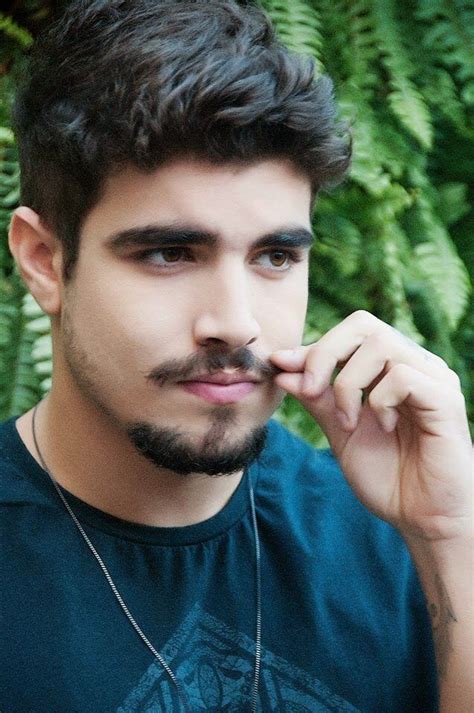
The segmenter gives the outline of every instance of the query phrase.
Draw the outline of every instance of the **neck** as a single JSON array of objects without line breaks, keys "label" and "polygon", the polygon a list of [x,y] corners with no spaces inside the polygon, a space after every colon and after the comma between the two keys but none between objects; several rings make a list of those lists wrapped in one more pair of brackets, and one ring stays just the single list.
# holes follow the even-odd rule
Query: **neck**
[{"label": "neck", "polygon": [[[47,470],[58,484],[77,497],[96,508],[119,518],[140,524],[164,527],[178,527],[195,524],[214,516],[225,506],[240,483],[244,471],[222,476],[209,476],[197,473],[184,476],[155,466],[136,451],[122,432],[104,419],[73,408],[71,403],[56,404],[50,393],[38,406],[35,419],[36,440]],[[17,420],[16,425],[20,436],[31,454],[42,468],[44,467],[34,442],[33,433],[33,408]]]}]

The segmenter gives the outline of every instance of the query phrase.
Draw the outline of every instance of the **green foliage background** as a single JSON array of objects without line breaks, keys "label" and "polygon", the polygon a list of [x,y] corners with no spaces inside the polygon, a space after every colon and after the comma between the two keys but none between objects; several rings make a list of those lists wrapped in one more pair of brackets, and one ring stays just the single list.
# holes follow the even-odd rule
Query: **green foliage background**
[{"label": "green foliage background", "polygon": [[[318,240],[310,265],[310,298],[304,344],[315,341],[354,310],[366,309],[442,358],[460,375],[472,432],[474,423],[474,314],[472,299],[474,260],[474,6],[470,0],[261,0],[260,4],[269,13],[282,40],[293,50],[316,58],[318,73],[327,72],[333,79],[342,116],[354,127],[354,163],[346,184],[320,197],[313,219]],[[24,287],[8,248],[7,232],[11,214],[19,200],[19,175],[16,149],[9,119],[13,91],[33,36],[45,26],[57,2],[48,1],[12,2],[0,20],[0,421],[26,411],[48,391],[51,385],[51,343],[48,319]],[[293,397],[288,397],[274,416],[320,448],[328,445],[324,434]]]}]

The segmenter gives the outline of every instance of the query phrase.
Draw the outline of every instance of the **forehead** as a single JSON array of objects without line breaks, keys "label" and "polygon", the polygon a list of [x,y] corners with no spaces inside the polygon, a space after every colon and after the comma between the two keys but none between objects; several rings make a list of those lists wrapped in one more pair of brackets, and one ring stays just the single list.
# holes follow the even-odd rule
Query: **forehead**
[{"label": "forehead", "polygon": [[103,241],[112,233],[122,229],[157,223],[183,222],[216,232],[235,244],[235,240],[249,241],[257,234],[265,234],[280,225],[295,224],[310,227],[310,211],[311,189],[309,179],[299,174],[289,161],[281,160],[262,161],[251,165],[216,165],[193,159],[175,160],[147,174],[130,167],[107,179],[100,202],[88,213],[81,233]]}]

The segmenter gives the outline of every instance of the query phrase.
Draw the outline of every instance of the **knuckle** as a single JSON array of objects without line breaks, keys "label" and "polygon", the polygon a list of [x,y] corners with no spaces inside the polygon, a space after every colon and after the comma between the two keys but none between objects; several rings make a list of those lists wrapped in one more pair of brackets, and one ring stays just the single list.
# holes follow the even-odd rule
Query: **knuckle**
[{"label": "knuckle", "polygon": [[327,341],[324,336],[310,347],[308,354],[308,358],[312,358],[317,354],[326,354],[326,355],[331,353],[330,348]]},{"label": "knuckle", "polygon": [[319,342],[314,344],[308,352],[307,359],[307,363],[308,367],[317,370],[322,362],[325,362],[333,359],[333,354],[329,346],[324,342]]},{"label": "knuckle", "polygon": [[448,374],[450,381],[455,388],[460,389],[461,389],[461,381],[459,375],[453,370],[448,367]]},{"label": "knuckle", "polygon": [[398,362],[391,368],[390,372],[393,378],[398,381],[402,381],[409,377],[413,377],[413,372],[412,368],[407,365],[403,363]]},{"label": "knuckle", "polygon": [[456,400],[462,412],[466,410],[466,399],[462,391],[457,391],[455,397],[456,395]]},{"label": "knuckle", "polygon": [[370,392],[367,398],[367,400],[369,404],[369,406],[375,410],[379,409],[381,406],[381,391],[376,388]]},{"label": "knuckle", "polygon": [[367,341],[370,341],[371,347],[375,348],[379,348],[383,347],[387,348],[388,342],[389,344],[390,333],[387,329],[382,326],[377,328],[367,339]]},{"label": "knuckle", "polygon": [[358,309],[353,312],[350,316],[354,319],[366,318],[368,314],[371,314],[367,311],[362,309]]},{"label": "knuckle", "polygon": [[446,370],[450,370],[448,364],[438,355],[423,348],[423,350],[430,360],[437,363],[437,365]]},{"label": "knuckle", "polygon": [[446,393],[445,403],[450,405],[450,412],[455,415],[462,419],[466,417],[467,406],[466,405],[466,400],[462,392],[452,392],[450,393]]},{"label": "knuckle", "polygon": [[341,372],[335,379],[332,385],[335,393],[338,394],[344,392],[350,388],[350,381],[348,377]]},{"label": "knuckle", "polygon": [[366,324],[373,324],[375,320],[379,321],[374,315],[366,310],[360,309],[350,314],[348,318],[352,321],[363,325]]}]

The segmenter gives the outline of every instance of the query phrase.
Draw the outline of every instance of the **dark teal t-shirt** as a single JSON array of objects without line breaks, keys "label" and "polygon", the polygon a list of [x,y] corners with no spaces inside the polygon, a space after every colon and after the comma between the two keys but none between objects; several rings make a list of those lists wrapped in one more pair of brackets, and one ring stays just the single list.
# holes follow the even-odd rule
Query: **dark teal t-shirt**
[{"label": "dark teal t-shirt", "polygon": [[[438,710],[435,658],[429,618],[419,580],[399,532],[367,511],[354,496],[330,450],[317,450],[272,419],[269,423],[268,440],[261,457],[248,468],[232,498],[215,517],[188,527],[159,528],[131,523],[101,512],[64,491],[91,541],[103,559],[133,617],[182,683],[192,711],[237,713],[249,710],[255,658],[256,604],[255,549],[249,495],[249,480],[254,489],[261,550],[262,596],[262,657],[257,710],[287,713],[433,713]],[[181,713],[183,709],[170,678],[126,618],[102,572],[46,474],[27,450],[12,419],[0,425],[0,630],[0,713]]]}]

